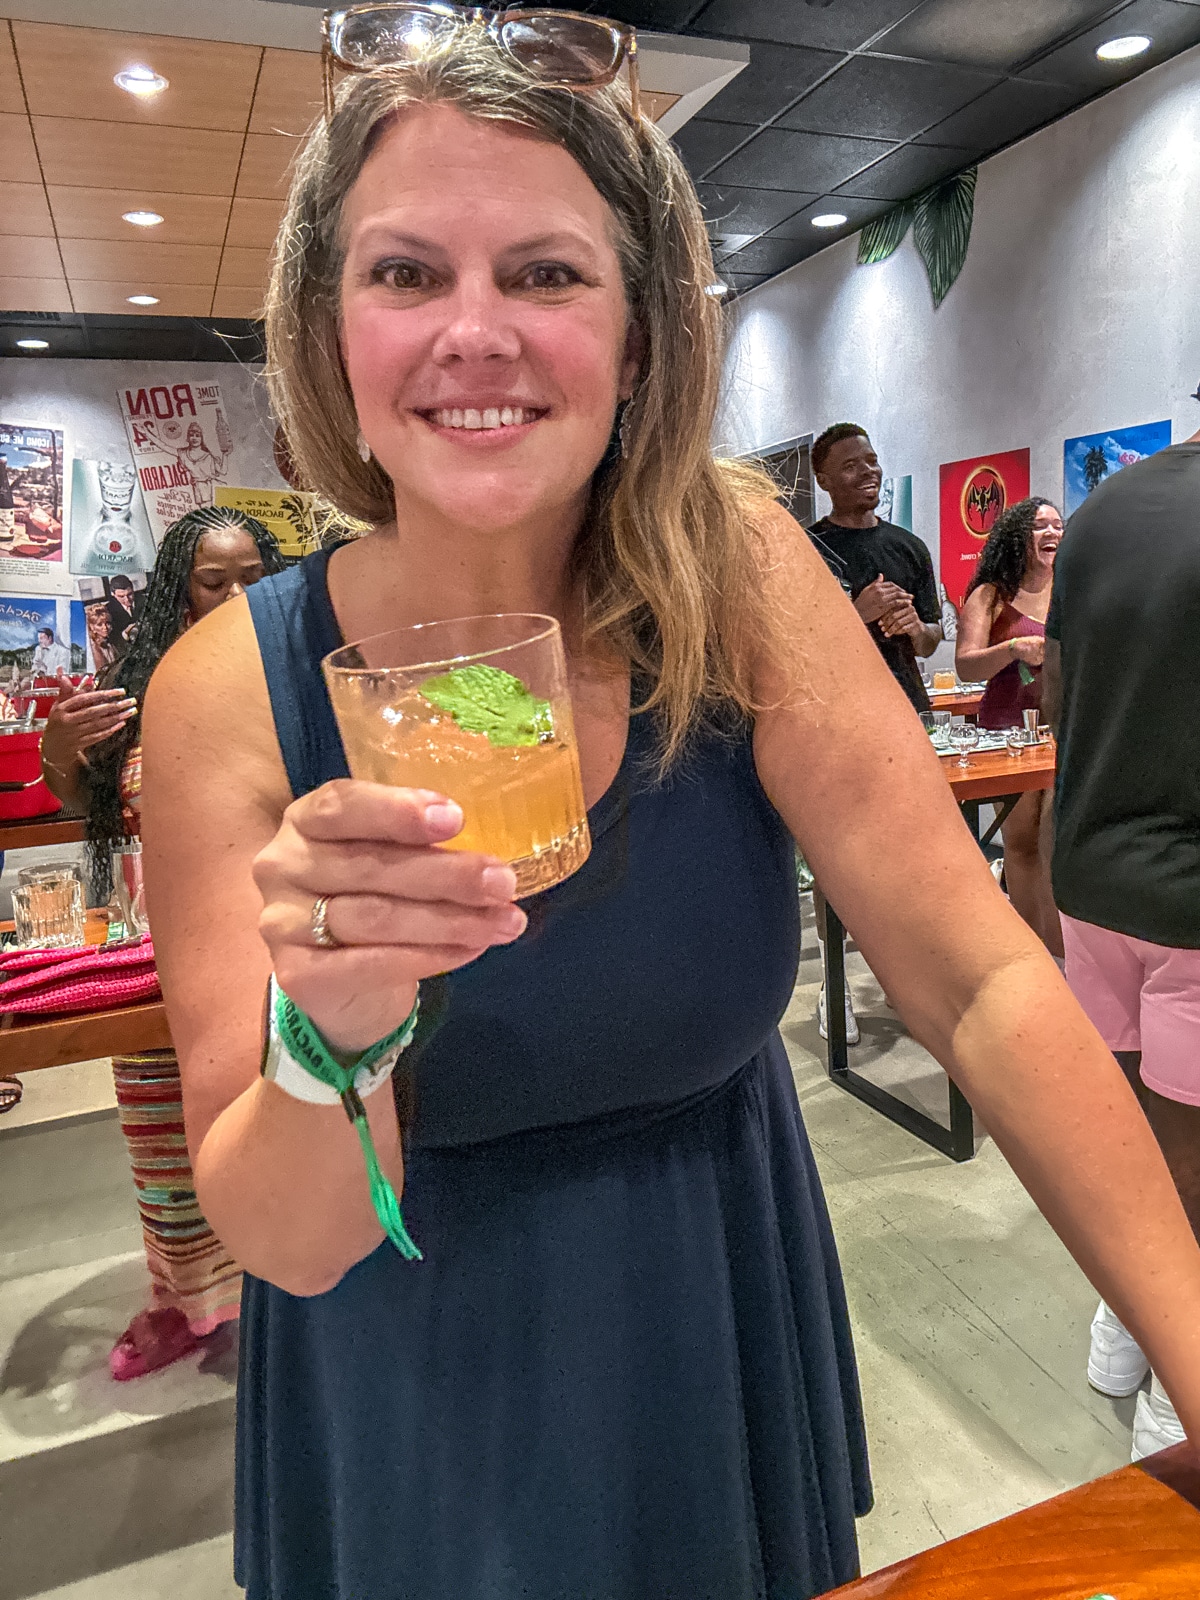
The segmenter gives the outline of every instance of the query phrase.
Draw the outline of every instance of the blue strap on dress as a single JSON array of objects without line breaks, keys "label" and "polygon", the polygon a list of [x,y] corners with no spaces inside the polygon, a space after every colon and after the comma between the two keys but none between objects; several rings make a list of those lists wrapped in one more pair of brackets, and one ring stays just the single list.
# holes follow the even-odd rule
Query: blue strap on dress
[{"label": "blue strap on dress", "polygon": [[[247,1275],[244,1297],[237,1465],[237,1573],[251,1600],[807,1600],[857,1574],[854,1520],[871,1502],[856,1370],[836,1249],[777,1025],[794,985],[799,933],[791,841],[757,781],[746,729],[698,735],[684,764],[658,780],[653,719],[634,715],[618,778],[590,813],[593,853],[575,877],[528,902],[528,933],[445,979],[441,1020],[406,1057],[416,1109],[407,1137],[405,1218],[426,1259],[408,1264],[385,1242],[325,1295],[303,1300]],[[280,744],[294,793],[302,794],[348,770],[318,662],[342,643],[320,554],[248,591]]]}]

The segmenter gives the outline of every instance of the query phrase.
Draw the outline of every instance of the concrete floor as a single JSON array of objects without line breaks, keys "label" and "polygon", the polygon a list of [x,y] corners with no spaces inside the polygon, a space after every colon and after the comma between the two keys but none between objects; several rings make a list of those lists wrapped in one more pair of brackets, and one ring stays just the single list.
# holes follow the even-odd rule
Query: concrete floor
[{"label": "concrete floor", "polygon": [[[820,970],[810,927],[797,991],[782,1026],[838,1234],[857,1337],[877,1490],[877,1508],[860,1526],[864,1568],[869,1571],[1122,1465],[1128,1458],[1132,1402],[1108,1402],[1088,1389],[1084,1367],[1094,1294],[985,1136],[974,1161],[958,1168],[828,1083],[814,1015]],[[233,1350],[195,1358],[131,1386],[116,1386],[106,1376],[106,1351],[142,1300],[145,1276],[129,1177],[104,1063],[30,1076],[21,1116],[0,1129],[0,1600],[238,1600],[231,1573]],[[852,1064],[944,1115],[945,1079],[905,1034],[857,955],[847,962],[864,1032]]]}]

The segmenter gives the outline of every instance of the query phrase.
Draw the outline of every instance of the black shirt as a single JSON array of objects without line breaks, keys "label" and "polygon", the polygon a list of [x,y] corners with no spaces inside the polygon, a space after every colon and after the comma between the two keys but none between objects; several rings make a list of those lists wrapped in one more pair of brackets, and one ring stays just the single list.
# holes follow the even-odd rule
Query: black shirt
[{"label": "black shirt", "polygon": [[[913,595],[913,606],[922,623],[941,623],[941,609],[931,557],[923,543],[907,530],[883,521],[870,529],[846,529],[826,517],[813,524],[808,533],[828,566],[854,599],[881,575]],[[929,711],[930,703],[918,669],[913,643],[906,635],[887,639],[876,622],[868,630],[893,674],[918,712]]]},{"label": "black shirt", "polygon": [[1072,516],[1057,555],[1047,635],[1061,644],[1063,685],[1056,796],[1053,880],[1056,901],[1066,914],[1155,944],[1200,949],[1200,511],[1200,442],[1172,447],[1131,466],[1101,484]]}]

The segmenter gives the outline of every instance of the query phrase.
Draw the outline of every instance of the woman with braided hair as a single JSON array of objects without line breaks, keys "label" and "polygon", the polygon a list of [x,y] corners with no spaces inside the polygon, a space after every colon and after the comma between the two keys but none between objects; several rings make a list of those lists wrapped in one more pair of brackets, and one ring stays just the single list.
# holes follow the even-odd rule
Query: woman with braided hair
[{"label": "woman with braided hair", "polygon": [[[1045,623],[1050,601],[1055,556],[1063,534],[1062,516],[1052,502],[1033,495],[1009,507],[996,521],[983,549],[965,599],[958,626],[956,668],[963,681],[988,681],[979,713],[980,727],[1000,729],[1019,724],[1026,709],[1040,709]],[[1043,812],[1050,801],[1050,794],[1032,790],[1022,796],[1002,826],[1005,880],[1011,903],[1060,961],[1063,954],[1061,927],[1050,884],[1048,864],[1042,860],[1039,843]]]},{"label": "woman with braided hair", "polygon": [[[166,652],[184,632],[226,600],[284,566],[272,536],[261,523],[237,510],[204,506],[185,515],[164,536],[131,649],[95,691],[79,692],[60,674],[60,696],[47,723],[43,743],[43,772],[49,786],[62,801],[85,813],[93,880],[102,892],[109,882],[112,848],[140,834],[141,706],[149,680]],[[199,1210],[185,1139],[179,1066],[173,1049],[113,1058],[117,1097],[134,1178],[151,1281],[151,1305],[135,1317],[110,1354],[111,1375],[121,1382],[157,1370],[191,1352],[207,1336],[238,1315],[242,1275]]]}]

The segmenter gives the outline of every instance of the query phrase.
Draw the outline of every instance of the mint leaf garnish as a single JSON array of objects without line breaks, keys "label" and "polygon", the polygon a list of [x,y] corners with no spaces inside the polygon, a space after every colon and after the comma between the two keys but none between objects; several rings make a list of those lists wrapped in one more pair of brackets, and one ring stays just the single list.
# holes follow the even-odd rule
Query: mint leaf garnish
[{"label": "mint leaf garnish", "polygon": [[473,664],[431,677],[421,684],[419,692],[439,710],[450,716],[462,730],[486,735],[490,743],[497,746],[535,745],[553,734],[553,718],[549,703],[534,696],[520,679],[500,669],[484,664]]}]

